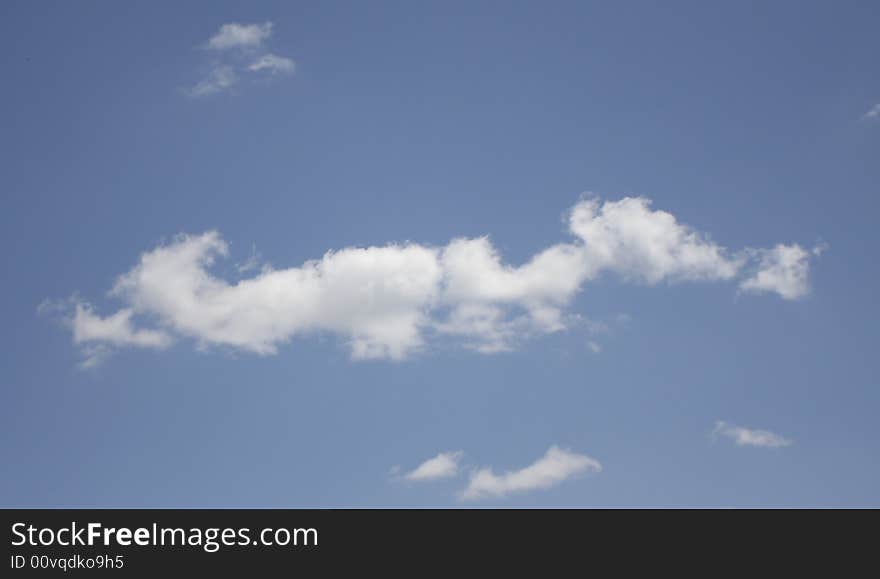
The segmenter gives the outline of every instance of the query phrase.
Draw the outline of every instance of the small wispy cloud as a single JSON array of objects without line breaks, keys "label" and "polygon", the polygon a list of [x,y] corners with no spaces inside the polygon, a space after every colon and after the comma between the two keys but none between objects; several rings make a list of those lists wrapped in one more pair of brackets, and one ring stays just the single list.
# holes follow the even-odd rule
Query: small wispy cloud
[{"label": "small wispy cloud", "polygon": [[602,468],[601,464],[591,457],[560,448],[554,445],[549,448],[545,455],[527,467],[497,475],[488,467],[479,469],[472,474],[468,486],[459,494],[462,500],[473,500],[504,497],[508,494],[548,488],[559,484],[576,475],[592,472],[600,472]]},{"label": "small wispy cloud", "polygon": [[37,314],[54,316],[71,329],[74,343],[81,347],[83,358],[79,364],[79,368],[86,369],[97,367],[119,347],[133,347],[160,350],[169,347],[174,341],[171,335],[162,330],[135,328],[132,321],[135,314],[132,309],[124,308],[109,316],[102,318],[94,313],[91,305],[75,297],[70,299],[57,301],[45,300],[37,307]]},{"label": "small wispy cloud", "polygon": [[233,49],[243,49],[260,47],[272,34],[274,25],[270,22],[255,24],[247,24],[231,23],[222,25],[218,31],[207,41],[206,48],[219,51]]},{"label": "small wispy cloud", "polygon": [[779,448],[789,446],[794,442],[768,430],[746,428],[730,424],[724,421],[717,421],[712,432],[713,439],[719,436],[731,439],[738,446],[745,446],[771,448]]},{"label": "small wispy cloud", "polygon": [[188,92],[189,96],[200,97],[218,93],[231,89],[238,81],[238,76],[235,71],[231,66],[221,65],[214,65],[206,77],[191,88]]},{"label": "small wispy cloud", "polygon": [[238,274],[245,274],[249,272],[259,270],[262,268],[268,267],[268,265],[263,263],[262,254],[257,250],[255,245],[252,243],[251,253],[247,259],[241,262],[235,264],[235,268]]},{"label": "small wispy cloud", "polygon": [[287,74],[292,73],[295,69],[295,62],[291,59],[273,54],[265,54],[258,58],[248,66],[248,70],[256,72],[259,71],[265,71],[274,74]]},{"label": "small wispy cloud", "polygon": [[441,452],[436,456],[425,461],[413,470],[405,474],[403,478],[409,481],[427,481],[453,477],[458,473],[458,467],[460,459],[463,455],[463,451],[451,451],[449,452]]},{"label": "small wispy cloud", "polygon": [[863,119],[870,120],[880,120],[880,103],[877,103],[872,107],[863,115]]},{"label": "small wispy cloud", "polygon": [[196,98],[227,92],[247,77],[257,75],[279,76],[292,74],[295,69],[295,60],[268,51],[266,46],[274,31],[274,24],[269,22],[251,24],[233,23],[223,24],[215,34],[201,47],[211,53],[213,61],[207,75],[193,86],[185,91],[187,95]]}]

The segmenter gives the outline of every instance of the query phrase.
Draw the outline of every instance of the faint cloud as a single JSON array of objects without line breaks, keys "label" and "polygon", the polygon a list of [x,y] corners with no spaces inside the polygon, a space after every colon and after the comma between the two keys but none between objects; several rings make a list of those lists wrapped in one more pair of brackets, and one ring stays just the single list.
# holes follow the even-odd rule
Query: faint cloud
[{"label": "faint cloud", "polygon": [[768,430],[752,429],[729,424],[724,421],[717,421],[712,432],[712,438],[714,439],[720,436],[733,440],[737,446],[746,446],[770,448],[779,448],[789,446],[794,442]]},{"label": "faint cloud", "polygon": [[427,481],[452,477],[458,473],[458,465],[460,460],[463,455],[463,451],[452,451],[450,452],[441,452],[436,456],[425,461],[412,471],[404,475],[403,478],[409,481]]},{"label": "faint cloud", "polygon": [[231,66],[221,65],[213,67],[207,76],[188,91],[188,94],[193,97],[200,97],[218,93],[231,89],[238,81],[238,76],[235,71]]},{"label": "faint cloud", "polygon": [[279,56],[274,54],[265,54],[258,58],[248,66],[248,70],[253,71],[265,71],[274,74],[289,74],[294,72],[295,64],[293,60],[288,58]]},{"label": "faint cloud", "polygon": [[607,322],[594,320],[581,317],[579,320],[589,334],[592,335],[607,334],[611,332],[611,327]]},{"label": "faint cloud", "polygon": [[880,119],[880,103],[877,103],[864,114],[862,118],[870,120],[876,120]]},{"label": "faint cloud", "polygon": [[82,354],[83,358],[78,365],[79,368],[83,370],[89,370],[99,366],[112,354],[111,349],[103,345],[96,345],[82,348]]},{"label": "faint cloud", "polygon": [[608,340],[613,340],[620,330],[625,330],[630,320],[630,315],[623,313],[607,316],[602,320],[598,320],[575,314],[568,317],[566,322],[568,327],[575,328],[582,328],[585,332],[587,336],[586,343],[586,348],[594,354],[600,354],[604,349],[604,343]]},{"label": "faint cloud", "polygon": [[245,261],[235,264],[236,271],[240,274],[244,274],[254,270],[261,269],[262,267],[262,257],[261,252],[257,251],[256,246],[252,244],[250,256]]}]

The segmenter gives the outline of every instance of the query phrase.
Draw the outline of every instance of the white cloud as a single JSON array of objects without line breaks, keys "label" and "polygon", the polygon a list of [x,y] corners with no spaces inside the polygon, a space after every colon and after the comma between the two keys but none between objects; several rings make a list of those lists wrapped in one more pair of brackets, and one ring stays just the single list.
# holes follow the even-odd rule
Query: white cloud
[{"label": "white cloud", "polygon": [[770,431],[757,429],[751,429],[729,424],[723,421],[717,421],[712,433],[714,437],[721,435],[732,440],[739,446],[748,446],[772,448],[776,448],[785,447],[791,445],[792,441]]},{"label": "white cloud", "polygon": [[440,254],[440,261],[444,274],[443,303],[452,309],[447,320],[438,324],[437,329],[442,333],[464,337],[469,346],[481,352],[497,352],[511,349],[516,338],[535,332],[544,333],[556,332],[565,328],[562,309],[578,291],[590,270],[582,247],[574,244],[557,244],[539,253],[522,266],[516,267],[503,264],[500,256],[487,237],[472,239],[455,239]]},{"label": "white cloud", "polygon": [[274,354],[278,345],[295,335],[314,330],[335,332],[348,337],[354,358],[401,358],[421,345],[420,328],[426,324],[425,309],[434,297],[441,274],[434,250],[416,245],[352,248],[327,253],[322,259],[284,270],[267,269],[253,277],[231,284],[210,274],[207,269],[217,257],[228,254],[227,245],[215,231],[197,236],[181,236],[172,243],[143,254],[138,265],[117,280],[111,294],[123,299],[139,312],[149,312],[177,333],[190,336],[205,344],[227,345],[262,354]]},{"label": "white cloud", "polygon": [[880,119],[880,102],[868,110],[863,116],[864,119]]},{"label": "white cloud", "polygon": [[231,49],[255,48],[262,45],[272,34],[274,25],[270,22],[256,24],[248,24],[230,23],[222,25],[218,31],[210,38],[206,45],[208,49],[221,51]]},{"label": "white cloud", "polygon": [[[221,345],[268,355],[292,338],[320,332],[335,333],[348,343],[354,359],[385,358],[402,359],[422,348],[429,339],[448,339],[483,353],[508,351],[530,336],[557,332],[583,323],[567,309],[584,284],[606,271],[640,283],[725,280],[739,276],[749,263],[758,271],[740,284],[745,291],[774,291],[789,300],[807,291],[808,255],[796,246],[778,246],[770,250],[748,250],[734,255],[678,222],[671,214],[650,209],[650,201],[636,197],[617,201],[582,200],[570,213],[570,230],[575,240],[550,246],[519,266],[506,264],[488,238],[456,239],[441,248],[412,243],[341,249],[295,267],[276,269],[268,265],[235,282],[211,273],[215,259],[228,255],[228,246],[217,232],[181,236],[143,254],[136,266],[118,278],[110,295],[124,302],[121,310],[105,319],[123,316],[129,325],[132,315],[155,320],[161,334],[192,337],[200,346]],[[116,346],[125,344],[108,336],[103,341]],[[147,338],[130,338],[130,346]]]},{"label": "white cloud", "polygon": [[100,342],[112,345],[126,345],[151,348],[164,348],[171,344],[171,337],[163,331],[139,329],[135,330],[132,326],[131,319],[134,312],[130,309],[122,309],[111,315],[103,318],[94,314],[90,305],[83,303],[76,303],[72,323],[74,342],[78,344],[92,342]]},{"label": "white cloud", "polygon": [[426,481],[452,477],[458,473],[458,465],[460,460],[463,455],[463,451],[453,451],[451,452],[441,452],[436,456],[425,461],[412,471],[404,475],[405,479],[411,481]]},{"label": "white cloud", "polygon": [[497,475],[489,468],[482,468],[472,474],[468,485],[460,495],[462,499],[472,500],[503,497],[511,493],[524,492],[533,490],[550,488],[576,475],[591,472],[600,472],[603,468],[598,461],[588,456],[561,449],[554,445],[549,448],[545,455],[532,464],[519,470]]},{"label": "white cloud", "polygon": [[256,73],[267,73],[273,75],[285,75],[294,73],[295,62],[289,58],[268,52],[265,45],[272,35],[274,26],[271,22],[253,24],[230,23],[222,25],[203,47],[212,52],[213,63],[207,76],[185,92],[192,97],[203,97],[227,91],[240,83],[241,79]]},{"label": "white cloud", "polygon": [[95,314],[91,305],[74,297],[68,300],[57,302],[46,300],[39,305],[37,311],[41,314],[50,314],[59,316],[62,322],[71,329],[74,343],[80,346],[83,356],[80,366],[86,369],[96,367],[111,354],[115,347],[134,347],[156,349],[163,349],[171,345],[173,341],[172,335],[162,330],[148,329],[135,329],[132,322],[134,311],[129,308],[124,308],[106,317],[101,317]]},{"label": "white cloud", "polygon": [[231,66],[223,65],[214,65],[207,76],[188,91],[188,94],[193,97],[201,97],[211,95],[231,89],[238,81],[238,76],[235,71]]},{"label": "white cloud", "polygon": [[292,59],[272,54],[265,54],[254,60],[248,67],[249,71],[265,71],[274,74],[289,74],[293,72],[295,68],[295,63]]},{"label": "white cloud", "polygon": [[[771,249],[752,251],[759,261],[757,271],[740,283],[740,288],[745,291],[758,293],[771,291],[777,293],[785,299],[795,299],[805,296],[809,291],[808,279],[810,252],[796,244],[790,245],[780,244]],[[821,251],[817,249],[811,253],[817,256]]]},{"label": "white cloud", "polygon": [[726,280],[735,276],[742,264],[742,258],[730,256],[724,248],[711,241],[706,235],[698,233],[679,223],[673,215],[664,211],[651,209],[651,202],[644,198],[626,198],[619,201],[601,203],[597,200],[582,201],[571,211],[570,231],[584,241],[584,253],[592,275],[603,269],[613,271],[627,278],[653,284],[663,281]]}]

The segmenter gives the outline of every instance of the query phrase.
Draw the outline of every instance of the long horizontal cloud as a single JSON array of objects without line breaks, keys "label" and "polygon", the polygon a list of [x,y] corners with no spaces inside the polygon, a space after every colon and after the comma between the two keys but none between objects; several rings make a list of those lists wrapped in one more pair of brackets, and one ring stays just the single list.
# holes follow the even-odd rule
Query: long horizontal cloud
[{"label": "long horizontal cloud", "polygon": [[557,485],[574,476],[585,473],[602,471],[602,466],[598,461],[588,456],[572,452],[552,445],[543,456],[532,464],[521,469],[497,475],[489,468],[482,468],[472,474],[468,485],[459,496],[465,500],[472,500],[503,497],[509,494],[547,488]]},{"label": "long horizontal cloud", "polygon": [[[567,307],[585,283],[608,271],[634,283],[653,285],[661,282],[738,281],[740,289],[750,292],[774,292],[788,300],[808,293],[808,268],[813,253],[797,245],[778,245],[771,249],[747,249],[733,253],[678,221],[670,213],[652,209],[649,199],[627,197],[618,201],[581,200],[569,212],[568,227],[572,240],[545,248],[520,266],[505,264],[488,237],[454,239],[442,248],[411,243],[329,251],[322,257],[288,269],[264,268],[252,277],[231,283],[210,271],[216,259],[228,256],[229,248],[217,231],[182,236],[142,254],[136,266],[118,278],[110,293],[125,306],[103,319],[84,301],[68,317],[77,343],[162,348],[175,337],[191,337],[201,346],[217,345],[270,355],[293,337],[327,331],[345,339],[354,359],[379,358],[402,359],[423,347],[428,340],[445,336],[482,353],[509,350],[526,336],[559,331],[568,327]],[[135,319],[154,324],[152,329],[136,329],[132,323]]]},{"label": "long horizontal cloud", "polygon": [[717,421],[712,433],[713,437],[721,436],[731,439],[738,446],[746,446],[770,448],[779,448],[789,446],[793,443],[791,440],[767,430],[747,428],[727,423],[723,421]]}]

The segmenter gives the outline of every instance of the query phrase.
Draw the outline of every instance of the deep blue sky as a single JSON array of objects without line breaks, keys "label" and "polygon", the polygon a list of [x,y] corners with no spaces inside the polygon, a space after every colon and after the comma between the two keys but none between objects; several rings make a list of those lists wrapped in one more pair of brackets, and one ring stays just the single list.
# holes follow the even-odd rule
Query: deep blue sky
[{"label": "deep blue sky", "polygon": [[[879,101],[877,2],[797,2],[434,2],[232,3],[4,2],[0,8],[3,84],[0,93],[0,234],[3,246],[0,505],[7,506],[450,506],[473,466],[492,466],[496,472],[527,466],[555,444],[601,460],[603,472],[479,505],[534,506],[880,506],[877,271],[880,120],[862,117]],[[69,331],[36,311],[42,300],[82,295],[106,315],[119,305],[105,293],[144,251],[176,233],[217,229],[231,245],[231,257],[217,266],[221,275],[256,249],[276,267],[294,266],[334,248],[409,240],[442,246],[452,237],[487,235],[514,265],[566,237],[561,216],[587,190],[609,200],[639,194],[730,248],[827,242],[828,250],[810,265],[811,295],[791,302],[772,295],[740,295],[733,284],[627,284],[612,276],[588,284],[569,309],[613,327],[598,338],[575,330],[529,340],[515,351],[489,356],[453,347],[434,348],[403,361],[353,361],[333,336],[292,340],[273,357],[216,349],[200,352],[183,340],[166,351],[120,350],[95,369],[82,370]],[[212,62],[201,47],[224,23],[274,22],[271,50],[296,60],[296,74],[200,98],[186,95]],[[388,476],[394,464],[408,470],[441,451],[465,450],[462,476],[420,485]],[[771,430],[795,441],[785,449],[742,447],[708,436],[716,420]],[[586,346],[593,338],[603,345],[597,355]]]}]

